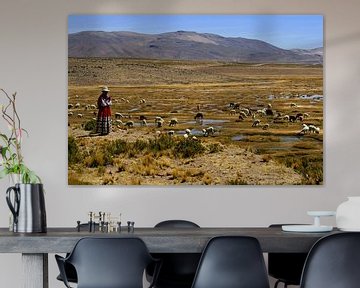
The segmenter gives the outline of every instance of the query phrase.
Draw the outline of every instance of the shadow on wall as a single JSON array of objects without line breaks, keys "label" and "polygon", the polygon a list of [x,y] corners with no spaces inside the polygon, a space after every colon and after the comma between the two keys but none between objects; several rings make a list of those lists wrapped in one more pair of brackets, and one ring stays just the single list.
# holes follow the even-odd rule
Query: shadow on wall
[{"label": "shadow on wall", "polygon": [[350,42],[360,41],[360,31],[355,33],[350,34],[327,40],[325,44],[325,47],[330,47],[343,44]]}]

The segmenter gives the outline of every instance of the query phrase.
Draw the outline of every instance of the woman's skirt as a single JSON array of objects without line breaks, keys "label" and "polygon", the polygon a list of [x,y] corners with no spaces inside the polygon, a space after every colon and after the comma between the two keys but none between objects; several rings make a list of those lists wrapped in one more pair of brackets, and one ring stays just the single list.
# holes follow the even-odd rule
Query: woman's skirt
[{"label": "woman's skirt", "polygon": [[100,135],[105,135],[110,133],[112,128],[111,112],[110,107],[102,107],[104,108],[100,108],[98,113],[97,120],[97,127],[96,132],[102,134]]}]

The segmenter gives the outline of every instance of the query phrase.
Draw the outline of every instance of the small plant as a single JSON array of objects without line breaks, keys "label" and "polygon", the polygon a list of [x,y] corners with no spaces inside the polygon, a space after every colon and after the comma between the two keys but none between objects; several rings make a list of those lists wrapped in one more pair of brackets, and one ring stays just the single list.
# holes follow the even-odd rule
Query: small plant
[{"label": "small plant", "polygon": [[183,158],[188,158],[193,157],[199,154],[202,154],[205,150],[205,146],[200,143],[201,142],[195,141],[189,141],[185,139],[183,139],[176,143],[174,154],[179,156]]},{"label": "small plant", "polygon": [[228,180],[226,184],[231,185],[248,185],[248,183],[244,180],[242,178],[240,174],[238,173],[236,177],[236,178]]},{"label": "small plant", "polygon": [[92,168],[97,168],[103,166],[112,165],[113,163],[113,159],[111,155],[109,155],[105,149],[99,149],[95,151],[85,159],[85,164],[86,162],[87,167]]},{"label": "small plant", "polygon": [[132,149],[136,151],[140,152],[146,149],[148,145],[148,142],[143,140],[139,140],[139,139],[135,141],[132,145]]},{"label": "small plant", "polygon": [[156,139],[152,140],[153,139],[149,140],[149,147],[148,149],[153,152],[158,152],[173,148],[175,144],[173,137],[169,137],[168,135],[162,135]]},{"label": "small plant", "polygon": [[80,153],[79,149],[74,138],[75,137],[70,136],[69,138],[68,136],[68,164],[74,164],[78,162],[80,157],[79,158]]},{"label": "small plant", "polygon": [[77,173],[71,172],[69,172],[68,177],[68,183],[71,185],[88,185],[92,184],[92,183],[81,180],[78,176]]},{"label": "small plant", "polygon": [[223,147],[218,143],[213,143],[208,146],[209,153],[217,153],[223,151]]},{"label": "small plant", "polygon": [[1,159],[0,166],[2,169],[0,172],[0,180],[10,174],[16,174],[20,176],[20,181],[23,183],[41,183],[41,179],[31,170],[25,165],[21,149],[22,141],[24,134],[28,135],[27,131],[21,126],[21,121],[16,108],[16,92],[10,96],[5,90],[1,89],[0,90],[5,96],[7,101],[7,105],[0,105],[2,116],[9,128],[9,134],[0,133],[2,144],[0,148]]},{"label": "small plant", "polygon": [[245,151],[248,152],[255,154],[259,154],[259,151],[256,147],[252,146],[248,145],[250,146],[246,146],[245,148]]},{"label": "small plant", "polygon": [[107,153],[112,156],[122,154],[122,153],[126,153],[129,149],[129,144],[125,141],[121,139],[119,139],[111,142],[105,147],[106,153]]},{"label": "small plant", "polygon": [[96,129],[96,124],[97,126],[96,120],[92,119],[90,121],[86,122],[85,127],[84,125],[84,130],[87,131],[95,131]]},{"label": "small plant", "polygon": [[315,156],[313,157],[302,157],[296,156],[298,157],[292,156],[294,157],[287,156],[287,157],[278,159],[288,167],[290,167],[303,176],[304,184],[311,185],[315,185],[313,184],[320,185],[323,181],[323,171],[322,167],[323,163],[322,159]]},{"label": "small plant", "polygon": [[202,183],[205,185],[210,185],[212,184],[212,180],[211,176],[207,173],[203,176],[202,181]]},{"label": "small plant", "polygon": [[229,185],[247,185],[249,184],[245,181],[241,179],[232,179],[234,180],[230,180],[226,183]]}]

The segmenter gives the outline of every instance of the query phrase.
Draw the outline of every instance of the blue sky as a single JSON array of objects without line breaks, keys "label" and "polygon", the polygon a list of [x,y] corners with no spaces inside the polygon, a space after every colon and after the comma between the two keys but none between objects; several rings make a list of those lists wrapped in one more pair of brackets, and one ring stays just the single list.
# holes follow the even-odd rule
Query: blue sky
[{"label": "blue sky", "polygon": [[240,37],[263,40],[274,45],[285,49],[298,48],[314,48],[323,46],[323,15],[70,15],[68,19],[68,33],[74,33],[82,31],[129,31],[150,34],[155,34],[180,30],[189,31],[193,31],[201,33],[212,33],[228,37]]}]

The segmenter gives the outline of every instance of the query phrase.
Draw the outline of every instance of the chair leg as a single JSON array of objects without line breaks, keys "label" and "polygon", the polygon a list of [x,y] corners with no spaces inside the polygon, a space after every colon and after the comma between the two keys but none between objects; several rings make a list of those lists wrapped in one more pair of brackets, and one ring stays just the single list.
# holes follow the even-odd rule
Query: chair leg
[{"label": "chair leg", "polygon": [[288,287],[287,283],[280,280],[277,280],[274,285],[274,288],[277,288],[279,284],[280,283],[284,283],[284,286],[282,287],[287,288]]}]

